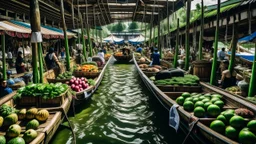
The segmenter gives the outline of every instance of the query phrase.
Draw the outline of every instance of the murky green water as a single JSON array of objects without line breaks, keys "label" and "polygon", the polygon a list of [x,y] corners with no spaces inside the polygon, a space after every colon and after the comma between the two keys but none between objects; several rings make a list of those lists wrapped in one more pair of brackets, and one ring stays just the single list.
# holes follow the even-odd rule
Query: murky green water
[{"label": "murky green water", "polygon": [[[140,79],[134,65],[111,65],[107,69],[103,80],[100,86],[89,102],[76,109],[77,113],[75,117],[70,117],[70,119],[75,126],[76,140],[78,144],[123,144],[121,143],[138,144],[142,143],[145,144],[150,143],[155,144],[159,143],[180,144],[185,136],[183,133],[176,133],[173,129],[168,126],[168,111],[164,109],[153,95],[149,93],[149,92]],[[73,139],[70,130],[64,128],[60,128],[50,143],[59,144],[71,143]]]}]

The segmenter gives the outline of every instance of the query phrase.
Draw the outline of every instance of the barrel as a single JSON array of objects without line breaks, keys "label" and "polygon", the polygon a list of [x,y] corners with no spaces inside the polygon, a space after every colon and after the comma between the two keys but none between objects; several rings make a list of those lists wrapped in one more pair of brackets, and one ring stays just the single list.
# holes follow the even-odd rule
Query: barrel
[{"label": "barrel", "polygon": [[212,62],[201,60],[199,61],[195,61],[191,64],[193,64],[193,75],[195,75],[199,77],[200,79],[200,81],[208,82],[210,81],[211,71],[212,66]]}]

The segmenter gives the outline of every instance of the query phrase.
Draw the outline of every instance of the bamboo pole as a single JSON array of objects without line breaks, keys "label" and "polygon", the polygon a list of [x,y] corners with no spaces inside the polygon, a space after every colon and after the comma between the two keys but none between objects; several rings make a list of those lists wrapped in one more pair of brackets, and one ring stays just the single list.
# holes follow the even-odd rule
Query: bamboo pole
[{"label": "bamboo pole", "polygon": [[154,15],[153,10],[151,16],[150,29],[150,34],[149,41],[149,45],[152,46],[151,44],[152,42],[152,33],[153,27],[153,23],[154,19],[153,21],[154,18],[153,13]]},{"label": "bamboo pole", "polygon": [[[256,52],[254,52],[254,58],[252,70],[252,75],[251,76],[249,88],[248,97],[253,97],[254,96],[256,92],[255,93],[256,90],[255,89],[256,83],[255,85],[256,81]],[[256,42],[255,44],[255,49],[256,47]]]},{"label": "bamboo pole", "polygon": [[70,59],[69,46],[68,41],[67,30],[65,20],[64,7],[63,0],[61,0],[61,14],[63,26],[64,37],[65,43],[66,58],[66,68],[69,72],[70,68]]},{"label": "bamboo pole", "polygon": [[232,74],[233,68],[234,70],[235,59],[235,55],[237,46],[238,38],[237,39],[238,35],[237,28],[237,24],[235,23],[233,23],[233,33],[232,37],[231,50],[231,56],[229,66],[229,70]]},{"label": "bamboo pole", "polygon": [[75,28],[75,23],[74,16],[75,18],[74,13],[74,3],[73,5],[74,1],[75,0],[72,0],[71,5],[72,19],[72,25],[74,30]]},{"label": "bamboo pole", "polygon": [[190,53],[189,38],[189,32],[190,18],[190,14],[191,0],[187,0],[187,10],[186,14],[187,12],[186,23],[186,29],[185,44],[186,53],[185,66],[185,70],[188,70],[189,68],[189,63]]},{"label": "bamboo pole", "polygon": [[170,37],[169,39],[170,32],[170,28],[169,24],[170,26],[169,12],[169,4],[168,0],[166,0],[167,4],[167,32],[168,32],[166,37],[167,47],[168,49],[171,44],[170,43]]},{"label": "bamboo pole", "polygon": [[4,33],[1,37],[2,49],[2,62],[3,72],[2,70],[3,75],[3,79],[6,80],[7,78],[6,68],[6,64],[5,49],[5,35]]},{"label": "bamboo pole", "polygon": [[39,57],[39,82],[42,83],[43,83],[43,68],[44,70],[43,63],[43,58],[42,47],[41,43],[38,43],[38,50],[39,54],[38,52],[39,56],[38,59]]},{"label": "bamboo pole", "polygon": [[30,21],[32,33],[31,39],[32,47],[32,52],[33,70],[33,83],[37,83],[39,82],[38,77],[38,49],[37,44],[38,42],[42,42],[42,36],[40,30],[41,32],[40,19],[40,13],[38,0],[31,0],[30,3]]},{"label": "bamboo pole", "polygon": [[158,34],[157,38],[158,44],[158,48],[160,52],[160,58],[162,58],[162,53],[161,42],[160,38],[161,40],[160,35],[160,23],[161,25],[160,20],[160,16],[161,16],[159,12],[159,7],[158,9]]},{"label": "bamboo pole", "polygon": [[212,66],[210,81],[210,84],[213,85],[216,83],[216,77],[217,61],[217,56],[218,46],[219,30],[219,23],[220,7],[220,0],[218,0],[217,9],[217,17],[216,28],[215,35],[214,50],[214,54]]},{"label": "bamboo pole", "polygon": [[203,58],[202,51],[203,43],[204,29],[204,4],[203,0],[201,0],[201,27],[200,31],[199,46],[199,60],[202,60]]},{"label": "bamboo pole", "polygon": [[178,51],[179,41],[179,17],[177,20],[177,26],[176,39],[175,53],[174,60],[174,65],[173,63],[175,69],[177,66],[178,57],[178,53],[179,49]]}]

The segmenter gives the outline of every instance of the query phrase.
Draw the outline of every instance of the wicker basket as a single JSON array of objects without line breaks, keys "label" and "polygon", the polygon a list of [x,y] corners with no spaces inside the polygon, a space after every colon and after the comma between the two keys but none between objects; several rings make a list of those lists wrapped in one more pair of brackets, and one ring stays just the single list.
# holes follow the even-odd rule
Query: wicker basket
[{"label": "wicker basket", "polygon": [[100,71],[98,72],[88,72],[78,71],[74,71],[73,75],[74,73],[74,76],[79,77],[93,78],[95,78],[99,76],[101,72]]}]

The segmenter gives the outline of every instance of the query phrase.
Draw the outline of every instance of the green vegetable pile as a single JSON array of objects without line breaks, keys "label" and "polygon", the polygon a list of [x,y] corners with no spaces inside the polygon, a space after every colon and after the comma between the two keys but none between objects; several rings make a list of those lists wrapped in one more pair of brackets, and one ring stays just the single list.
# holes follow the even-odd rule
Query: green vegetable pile
[{"label": "green vegetable pile", "polygon": [[16,112],[16,109],[5,104],[3,104],[0,108],[0,115],[3,117],[5,117],[11,114]]},{"label": "green vegetable pile", "polygon": [[194,86],[198,85],[199,81],[199,78],[197,76],[193,75],[186,75],[183,77],[172,77],[171,79],[157,80],[155,82],[156,85],[166,85],[181,86]]},{"label": "green vegetable pile", "polygon": [[95,80],[91,79],[88,79],[88,82],[90,86],[93,85],[94,87],[95,83]]},{"label": "green vegetable pile", "polygon": [[59,74],[57,78],[55,79],[71,79],[72,77],[72,72],[68,71],[62,74]]},{"label": "green vegetable pile", "polygon": [[51,99],[60,96],[60,94],[64,93],[69,87],[67,84],[57,83],[53,84],[53,83],[49,84],[31,84],[21,88],[17,91],[17,93],[14,97],[14,99],[19,98],[21,98],[23,96],[31,96],[29,97],[39,96],[43,97],[45,99]]}]

